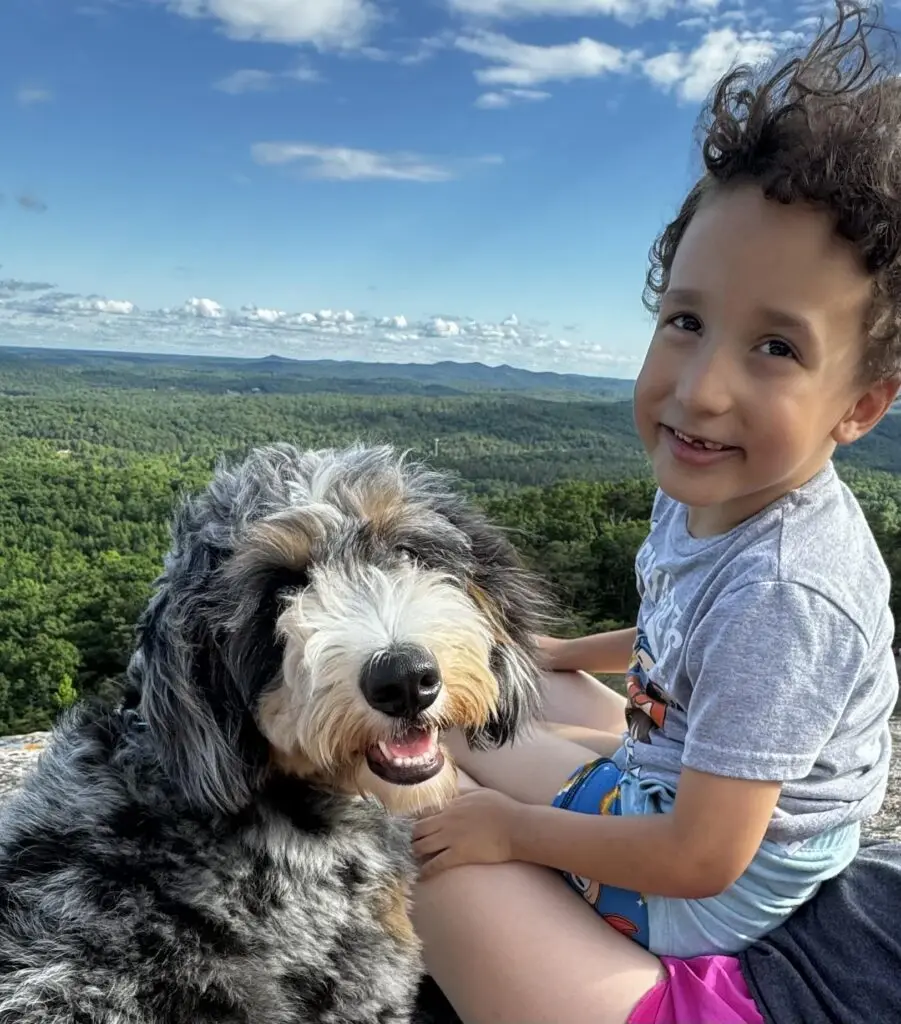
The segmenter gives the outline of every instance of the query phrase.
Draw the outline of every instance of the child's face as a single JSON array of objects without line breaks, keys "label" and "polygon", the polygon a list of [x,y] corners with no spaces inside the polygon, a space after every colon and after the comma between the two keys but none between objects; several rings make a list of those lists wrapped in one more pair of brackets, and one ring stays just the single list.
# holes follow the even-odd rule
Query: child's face
[{"label": "child's face", "polygon": [[759,189],[747,187],[710,194],[692,219],[678,247],[655,332],[635,389],[635,421],[662,490],[690,507],[690,526],[695,535],[719,533],[732,527],[813,476],[831,457],[836,443],[850,443],[875,425],[890,405],[897,386],[860,382],[865,342],[863,327],[871,298],[871,282],[848,243],[836,238],[827,215],[799,205],[786,206],[764,199]]}]

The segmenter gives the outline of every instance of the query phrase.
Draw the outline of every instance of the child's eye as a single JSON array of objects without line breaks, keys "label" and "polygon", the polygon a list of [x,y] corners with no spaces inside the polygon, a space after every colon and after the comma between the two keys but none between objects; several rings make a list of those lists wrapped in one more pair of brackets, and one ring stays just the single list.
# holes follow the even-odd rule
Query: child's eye
[{"label": "child's eye", "polygon": [[695,333],[701,330],[702,324],[697,318],[690,314],[680,313],[670,318],[670,323],[678,329]]},{"label": "child's eye", "polygon": [[762,349],[765,354],[772,355],[782,358],[795,358],[795,353],[792,347],[786,341],[776,338],[770,339],[763,343]]}]

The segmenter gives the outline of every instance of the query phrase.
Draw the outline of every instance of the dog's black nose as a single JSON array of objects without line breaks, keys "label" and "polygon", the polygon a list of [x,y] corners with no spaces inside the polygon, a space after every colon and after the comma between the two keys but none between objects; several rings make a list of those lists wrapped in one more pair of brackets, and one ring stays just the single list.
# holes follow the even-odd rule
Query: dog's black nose
[{"label": "dog's black nose", "polygon": [[431,653],[421,647],[411,644],[397,646],[376,654],[365,664],[361,674],[360,684],[364,697],[373,708],[389,716],[401,718],[412,718],[430,706],[436,700],[441,688],[441,677],[437,663]]}]

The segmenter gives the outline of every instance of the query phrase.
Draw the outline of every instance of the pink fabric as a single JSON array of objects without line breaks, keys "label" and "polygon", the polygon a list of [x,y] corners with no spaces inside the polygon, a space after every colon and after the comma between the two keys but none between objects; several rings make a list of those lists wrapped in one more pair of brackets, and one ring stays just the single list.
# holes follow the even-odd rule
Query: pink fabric
[{"label": "pink fabric", "polygon": [[765,1024],[750,994],[736,958],[725,956],[703,956],[685,960],[661,957],[669,976],[643,997],[626,1024]]}]

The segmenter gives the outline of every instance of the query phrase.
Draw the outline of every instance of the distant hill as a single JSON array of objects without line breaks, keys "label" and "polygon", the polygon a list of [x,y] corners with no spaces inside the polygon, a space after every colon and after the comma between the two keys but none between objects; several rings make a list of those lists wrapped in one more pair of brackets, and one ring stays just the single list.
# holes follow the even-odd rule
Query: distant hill
[{"label": "distant hill", "polygon": [[443,361],[434,364],[292,359],[276,355],[250,359],[235,357],[137,353],[0,346],[0,369],[40,369],[45,377],[49,369],[66,371],[69,379],[101,387],[155,388],[168,386],[186,390],[252,392],[287,394],[328,391],[363,394],[453,395],[480,392],[516,392],[537,396],[599,399],[617,401],[631,397],[633,381],[575,374],[529,371],[506,365],[492,367],[478,362],[466,363]]},{"label": "distant hill", "polygon": [[[29,348],[0,346],[0,396],[15,401],[0,404],[0,440],[43,439],[62,448],[88,443],[138,450],[239,451],[247,444],[289,437],[309,439],[303,443],[339,443],[355,437],[388,440],[430,454],[480,488],[550,483],[562,479],[620,478],[647,472],[646,459],[632,423],[632,381],[575,374],[538,373],[511,367],[446,361],[433,364],[291,359],[275,355],[253,359],[230,357]],[[896,409],[874,432],[850,448],[838,451],[837,461],[847,466],[901,473],[901,418]]]}]

